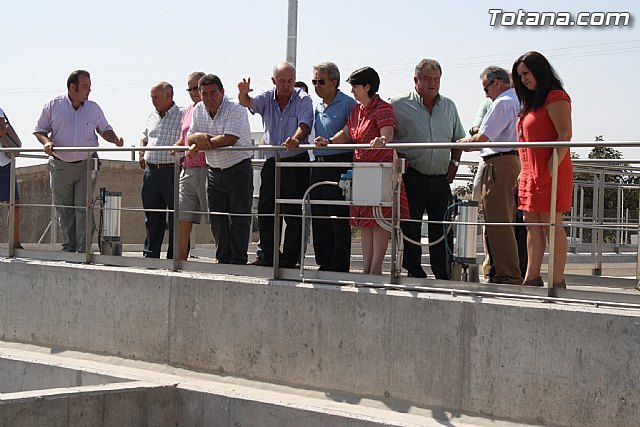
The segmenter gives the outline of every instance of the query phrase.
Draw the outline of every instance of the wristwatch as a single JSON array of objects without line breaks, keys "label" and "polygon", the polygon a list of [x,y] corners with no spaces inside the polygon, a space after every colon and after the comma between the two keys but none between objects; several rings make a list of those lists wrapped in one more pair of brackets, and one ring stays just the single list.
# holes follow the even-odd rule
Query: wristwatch
[{"label": "wristwatch", "polygon": [[452,159],[451,158],[450,163],[452,163],[454,166],[459,167],[460,162],[458,160]]}]

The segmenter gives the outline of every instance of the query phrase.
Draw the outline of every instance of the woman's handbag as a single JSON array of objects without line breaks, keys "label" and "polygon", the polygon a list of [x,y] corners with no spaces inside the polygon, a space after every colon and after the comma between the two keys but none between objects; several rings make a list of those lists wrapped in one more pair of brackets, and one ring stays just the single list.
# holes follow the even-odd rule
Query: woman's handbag
[{"label": "woman's handbag", "polygon": [[9,121],[8,117],[5,114],[6,129],[6,133],[4,137],[0,138],[1,144],[3,148],[10,148],[21,147],[22,143],[20,139],[12,126]]}]

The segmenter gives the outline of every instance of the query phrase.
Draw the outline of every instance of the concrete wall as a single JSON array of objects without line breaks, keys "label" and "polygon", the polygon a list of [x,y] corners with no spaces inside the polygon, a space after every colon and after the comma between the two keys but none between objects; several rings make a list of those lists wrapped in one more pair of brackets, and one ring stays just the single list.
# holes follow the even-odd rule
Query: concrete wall
[{"label": "concrete wall", "polygon": [[10,393],[64,387],[73,387],[103,384],[117,382],[128,382],[129,380],[119,378],[107,375],[103,375],[84,371],[37,363],[31,363],[18,360],[4,359],[0,359],[0,393]]},{"label": "concrete wall", "polygon": [[0,401],[0,425],[15,427],[57,427],[80,426],[102,427],[123,426],[137,426],[172,427],[177,426],[178,404],[174,387],[145,387],[137,389],[101,390],[80,392],[54,393],[40,398],[26,397]]},{"label": "concrete wall", "polygon": [[573,306],[373,290],[302,285],[286,282],[259,283],[212,276],[80,266],[55,266],[0,260],[3,280],[0,289],[0,339],[68,348],[165,363],[186,368],[321,389],[336,390],[383,399],[405,400],[414,404],[519,421],[568,426],[636,425],[640,415],[640,311]]}]

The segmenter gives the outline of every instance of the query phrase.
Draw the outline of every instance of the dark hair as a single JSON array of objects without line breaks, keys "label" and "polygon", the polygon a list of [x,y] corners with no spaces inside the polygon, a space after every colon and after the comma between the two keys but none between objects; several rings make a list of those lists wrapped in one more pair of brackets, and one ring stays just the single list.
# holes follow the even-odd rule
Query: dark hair
[{"label": "dark hair", "polygon": [[69,76],[67,80],[67,89],[70,89],[71,84],[78,86],[80,76],[84,76],[90,78],[90,74],[88,71],[84,70],[74,70]]},{"label": "dark hair", "polygon": [[301,81],[297,81],[294,83],[294,87],[303,89],[305,93],[309,94],[309,90],[307,84]]},{"label": "dark hair", "polygon": [[352,85],[363,85],[370,84],[370,89],[368,92],[369,97],[373,97],[377,92],[379,88],[380,84],[380,79],[378,73],[372,68],[367,66],[354,71],[348,78],[347,82]]},{"label": "dark hair", "polygon": [[[512,69],[512,75],[513,85],[522,106],[521,114],[537,110],[543,107],[549,93],[553,90],[564,90],[562,82],[554,69],[545,57],[538,52],[530,51],[519,57],[514,63]],[[518,67],[523,62],[536,79],[536,89],[533,91],[526,88],[523,84],[517,71]]]},{"label": "dark hair", "polygon": [[201,90],[202,86],[216,84],[221,92],[224,88],[222,83],[220,79],[217,75],[209,74],[207,74],[200,78],[200,79],[198,83],[198,89]]}]

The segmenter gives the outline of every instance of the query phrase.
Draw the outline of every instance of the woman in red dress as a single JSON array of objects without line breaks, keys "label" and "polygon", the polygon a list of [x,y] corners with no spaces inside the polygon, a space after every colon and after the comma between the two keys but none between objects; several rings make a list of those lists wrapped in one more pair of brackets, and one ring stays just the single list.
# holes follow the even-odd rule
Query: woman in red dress
[{"label": "woman in red dress", "polygon": [[[316,138],[315,145],[324,146],[328,144],[342,144],[346,143],[367,144],[375,148],[380,148],[393,140],[395,120],[392,106],[381,99],[377,94],[380,82],[379,76],[373,68],[365,67],[353,72],[346,81],[352,85],[352,93],[359,104],[354,107],[350,114],[345,127],[335,135],[328,139],[321,137]],[[352,218],[351,225],[357,227],[362,227],[363,270],[365,274],[382,274],[382,263],[388,246],[389,232],[380,227],[374,218],[373,208],[364,206],[352,206],[350,214]],[[354,157],[354,162],[365,162],[388,163],[393,162],[393,149],[380,149],[378,150],[355,150]],[[409,218],[408,204],[404,187],[401,187],[401,218]],[[391,218],[391,208],[382,208],[384,218]]]},{"label": "woman in red dress", "polygon": [[[517,127],[519,141],[530,142],[571,141],[572,133],[571,108],[570,99],[555,71],[546,58],[538,52],[529,52],[516,59],[512,69],[515,90],[522,105]],[[570,210],[572,201],[573,175],[572,164],[569,153],[569,147],[532,147],[519,149],[521,168],[518,187],[519,195],[519,209],[524,210],[524,219],[526,223],[549,223],[562,224],[562,213]],[[523,285],[543,286],[540,271],[550,227],[536,226],[527,226],[528,234],[527,244],[528,254],[528,266]],[[563,226],[559,224],[555,231],[555,244],[553,276],[554,280],[553,287],[565,287],[564,274],[567,252],[567,242],[566,233]],[[557,150],[559,160],[557,186],[557,199],[556,208],[552,218],[550,203],[552,175],[552,151]]]}]

